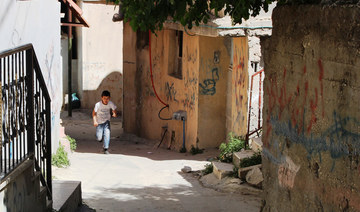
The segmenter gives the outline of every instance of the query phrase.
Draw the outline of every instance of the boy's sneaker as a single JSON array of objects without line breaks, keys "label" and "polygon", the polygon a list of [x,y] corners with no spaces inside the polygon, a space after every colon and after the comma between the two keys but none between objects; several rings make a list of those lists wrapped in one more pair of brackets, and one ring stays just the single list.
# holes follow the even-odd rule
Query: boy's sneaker
[{"label": "boy's sneaker", "polygon": [[104,149],[104,154],[110,154],[108,150],[106,149]]}]

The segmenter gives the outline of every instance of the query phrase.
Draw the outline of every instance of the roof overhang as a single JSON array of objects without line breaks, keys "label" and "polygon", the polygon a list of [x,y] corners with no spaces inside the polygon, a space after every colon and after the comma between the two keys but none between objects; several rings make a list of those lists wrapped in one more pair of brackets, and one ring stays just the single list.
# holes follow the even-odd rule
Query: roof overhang
[{"label": "roof overhang", "polygon": [[79,6],[72,0],[62,0],[69,9],[71,10],[75,17],[79,22],[80,23],[74,22],[63,22],[62,21],[61,26],[66,26],[83,27],[89,27],[89,25],[86,20],[82,17],[83,12]]}]

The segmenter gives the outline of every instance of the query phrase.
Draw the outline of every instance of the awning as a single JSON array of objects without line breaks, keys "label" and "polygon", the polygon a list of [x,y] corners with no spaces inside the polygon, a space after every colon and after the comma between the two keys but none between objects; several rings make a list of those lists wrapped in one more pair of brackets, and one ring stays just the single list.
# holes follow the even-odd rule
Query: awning
[{"label": "awning", "polygon": [[79,23],[73,21],[71,22],[63,22],[62,21],[61,26],[76,26],[74,27],[80,26],[89,27],[88,23],[87,22],[82,16],[83,12],[79,6],[72,0],[62,0],[65,4],[71,10],[75,17],[79,22]]}]

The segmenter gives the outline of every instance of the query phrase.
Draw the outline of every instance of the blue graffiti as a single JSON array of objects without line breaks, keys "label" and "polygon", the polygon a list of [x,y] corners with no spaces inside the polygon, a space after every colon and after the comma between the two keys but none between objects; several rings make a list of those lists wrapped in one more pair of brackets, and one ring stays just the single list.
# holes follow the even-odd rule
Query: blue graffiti
[{"label": "blue graffiti", "polygon": [[200,95],[214,95],[216,92],[216,81],[220,80],[219,79],[218,68],[213,68],[212,71],[212,78],[210,79],[206,79],[202,82],[204,83],[199,83],[200,91]]},{"label": "blue graffiti", "polygon": [[[277,121],[279,119],[275,117],[271,118],[270,122],[273,127],[274,133],[279,136],[283,136],[295,143],[302,145],[306,150],[308,154],[309,160],[313,155],[318,155],[321,163],[321,152],[329,152],[331,157],[331,158],[336,159],[344,156],[355,155],[360,155],[360,134],[353,129],[360,126],[360,122],[354,118],[349,117],[343,118],[338,116],[335,111],[333,114],[334,124],[325,130],[324,132],[317,136],[313,134],[307,135],[303,132],[297,132],[298,126],[293,127],[290,121],[287,123]],[[267,150],[269,152],[264,151],[266,157],[275,163],[279,163],[280,162],[278,158],[276,158]],[[335,163],[335,159],[333,165],[334,169]],[[276,150],[276,142],[274,142]]]}]

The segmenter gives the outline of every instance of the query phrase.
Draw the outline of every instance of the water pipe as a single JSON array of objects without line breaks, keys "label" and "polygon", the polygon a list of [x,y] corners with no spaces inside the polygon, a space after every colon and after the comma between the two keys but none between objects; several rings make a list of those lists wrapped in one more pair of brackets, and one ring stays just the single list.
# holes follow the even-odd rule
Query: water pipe
[{"label": "water pipe", "polygon": [[183,123],[183,144],[182,148],[186,151],[185,142],[185,119],[184,118],[182,119]]}]

